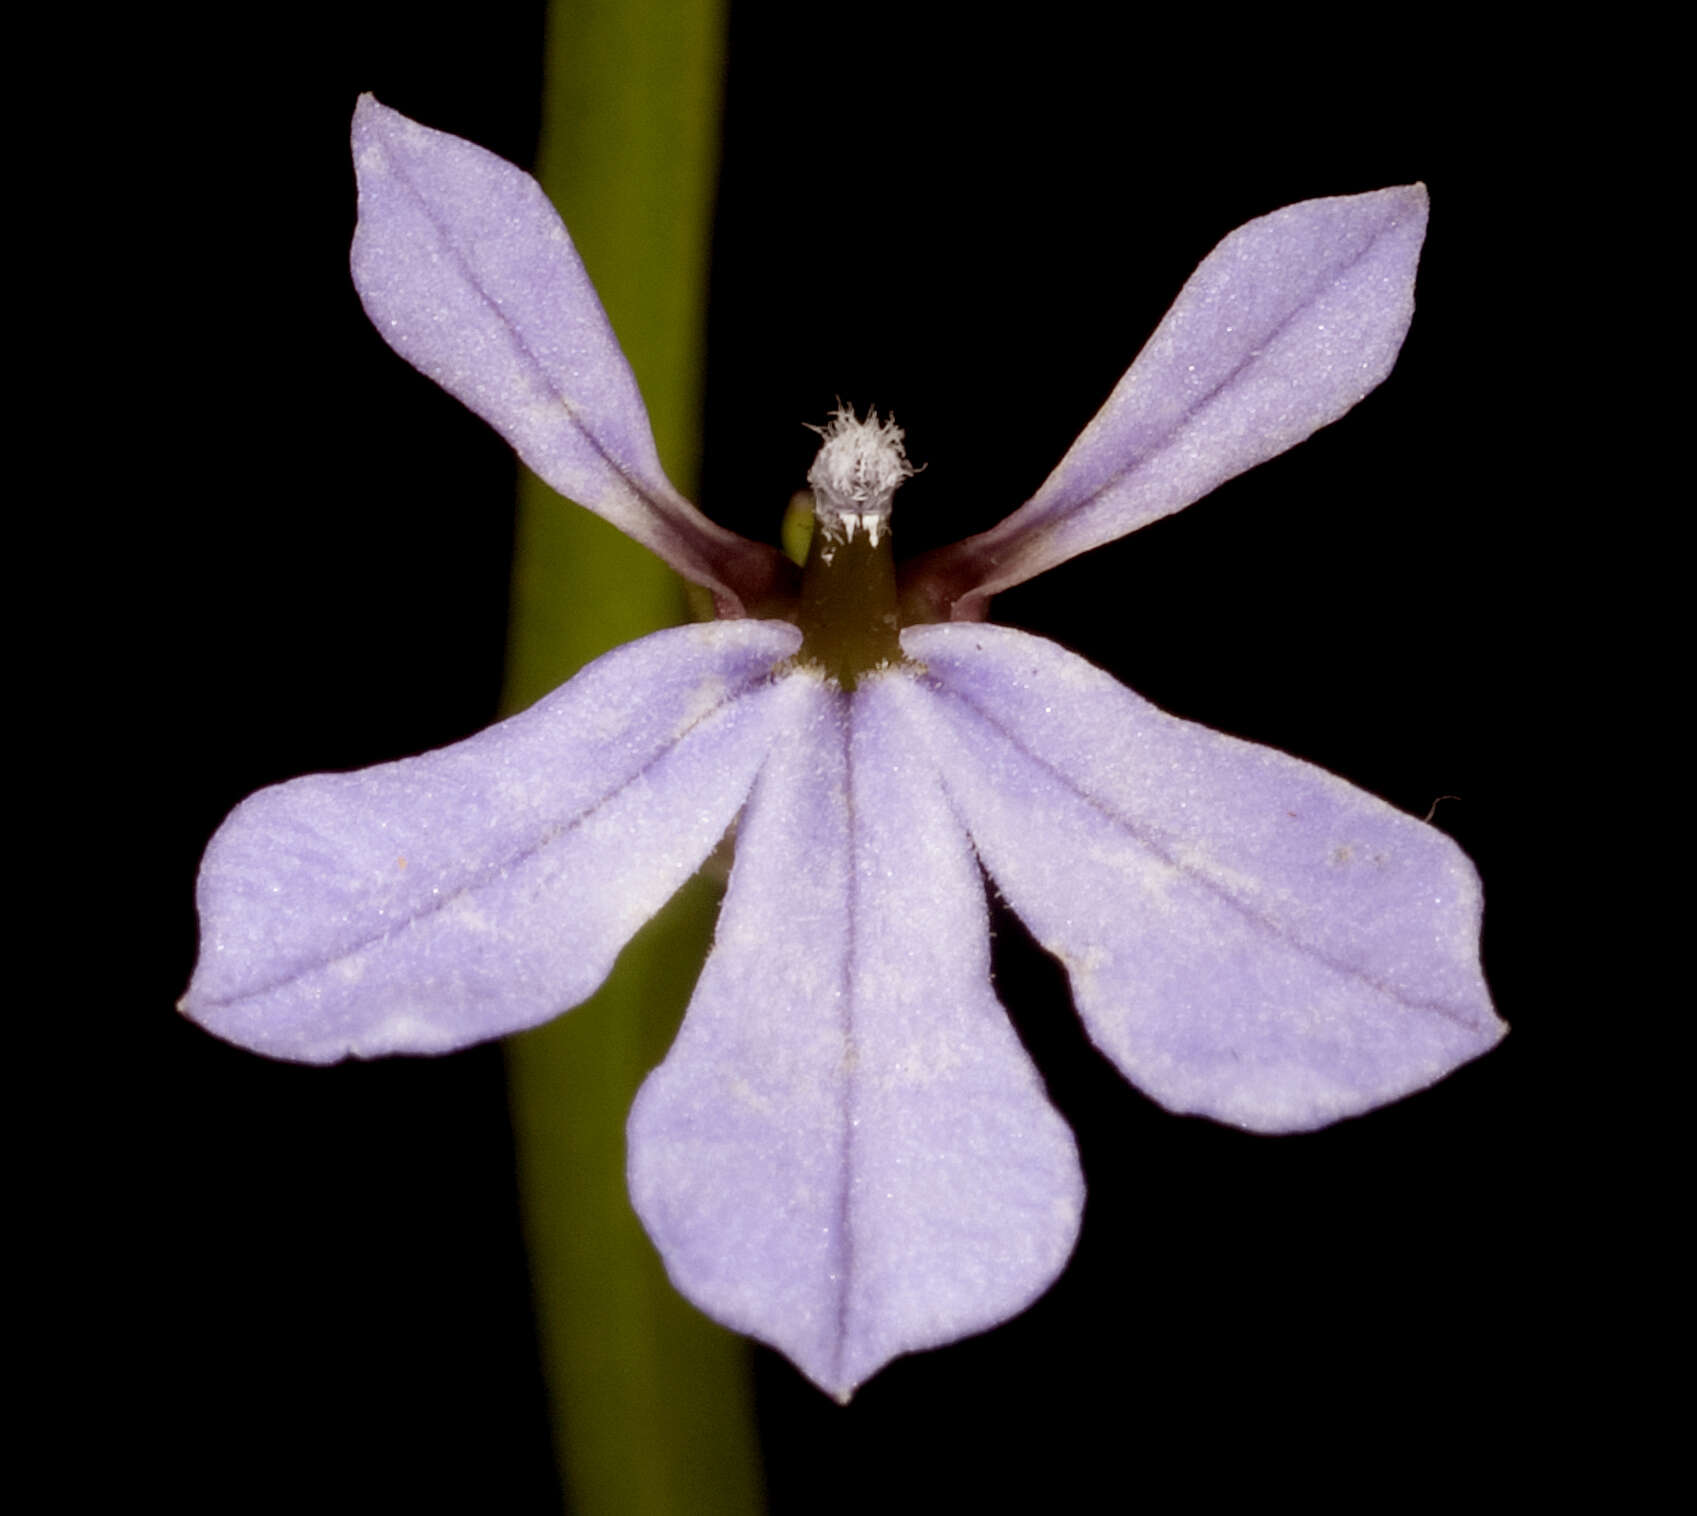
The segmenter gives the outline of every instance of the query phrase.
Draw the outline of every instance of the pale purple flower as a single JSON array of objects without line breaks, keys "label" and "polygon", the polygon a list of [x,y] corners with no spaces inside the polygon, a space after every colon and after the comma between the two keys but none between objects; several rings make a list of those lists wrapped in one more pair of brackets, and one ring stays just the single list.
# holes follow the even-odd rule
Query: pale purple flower
[{"label": "pale purple flower", "polygon": [[391,346],[495,425],[539,475],[714,592],[721,620],[658,633],[605,656],[535,707],[453,748],[351,774],[307,776],[240,805],[209,845],[200,876],[201,954],[183,1009],[222,1038],[279,1057],[311,1062],[455,1048],[538,1024],[591,995],[629,939],[736,825],[735,861],[714,944],[675,1044],[641,1090],[628,1123],[631,1197],[679,1289],[715,1318],[777,1346],[824,1389],[844,1397],[894,1355],[957,1338],[1014,1315],[1049,1285],[1073,1248],[1084,1194],[1075,1146],[994,996],[983,872],[1066,971],[1090,1036],[1133,1083],[1167,1107],[1266,1133],[1312,1129],[1425,1087],[1502,1036],[1478,966],[1479,886],[1469,862],[1443,834],[1312,765],[1165,715],[1061,647],[981,620],[990,595],[1183,506],[1338,417],[1386,377],[1408,327],[1427,202],[1420,185],[1300,203],[1240,227],[1203,262],[1108,401],[1034,498],[995,528],[890,575],[889,498],[908,471],[894,424],[836,418],[813,471],[819,538],[804,590],[778,554],[716,527],[676,493],[661,471],[638,389],[565,229],[532,178],[474,145],[424,128],[365,98],[353,126],[361,205],[352,269],[368,313]]}]

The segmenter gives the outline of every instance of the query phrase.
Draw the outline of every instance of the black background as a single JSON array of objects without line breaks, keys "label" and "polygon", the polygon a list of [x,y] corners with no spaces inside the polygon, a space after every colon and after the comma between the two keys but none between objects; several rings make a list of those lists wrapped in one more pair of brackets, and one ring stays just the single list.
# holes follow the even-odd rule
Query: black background
[{"label": "black background", "polygon": [[[1552,429],[1539,395],[1540,311],[1558,273],[1527,254],[1574,111],[1531,45],[1420,21],[1279,31],[1045,7],[1013,23],[744,6],[735,16],[713,273],[703,508],[748,535],[769,537],[836,398],[895,411],[923,473],[902,491],[901,540],[915,548],[988,526],[1029,495],[1100,403],[1198,259],[1239,222],[1295,200],[1425,179],[1434,206],[1413,329],[1393,378],[1341,423],[1184,512],[1001,597],[995,617],[1071,646],[1169,710],[1309,758],[1418,815],[1433,803],[1486,882],[1485,968],[1512,1037],[1430,1093],[1314,1136],[1270,1141],[1163,1114],[1086,1045],[1057,968],[999,919],[998,987],[1079,1140],[1090,1191],[1082,1242],[1068,1272],[1027,1314],[987,1335],[889,1366],[844,1411],[763,1352],[759,1402],[773,1511],[858,1509],[1102,1488],[1124,1504],[1161,1490],[1357,1491],[1365,1480],[1446,1481],[1483,1442],[1506,1468],[1528,1403],[1559,1398],[1578,1328],[1549,1332],[1550,1271],[1571,1268],[1591,1175],[1552,1068],[1579,1007],[1540,909],[1548,790],[1546,545],[1570,484],[1528,444]],[[97,1058],[123,1093],[76,1130],[101,1133],[82,1193],[112,1195],[88,1289],[147,1345],[95,1352],[80,1379],[95,1403],[117,1360],[162,1402],[149,1450],[182,1495],[241,1506],[298,1487],[332,1510],[366,1500],[525,1512],[557,1505],[517,1224],[499,1052],[305,1071],[221,1046],[173,1013],[194,961],[193,872],[208,835],[242,795],[303,771],[359,766],[460,738],[492,718],[500,682],[514,465],[502,442],[388,351],[366,323],[345,272],[354,209],[346,124],[358,91],[524,163],[539,121],[541,10],[497,4],[450,25],[353,6],[329,21],[216,37],[216,67],[189,68],[166,34],[146,39],[163,66],[103,156],[118,294],[135,264],[153,268],[132,312],[142,351],[106,356],[143,429],[113,504],[120,631],[89,670],[111,760],[85,842],[93,857],[118,832],[141,860],[111,947],[89,953],[112,978]]]}]

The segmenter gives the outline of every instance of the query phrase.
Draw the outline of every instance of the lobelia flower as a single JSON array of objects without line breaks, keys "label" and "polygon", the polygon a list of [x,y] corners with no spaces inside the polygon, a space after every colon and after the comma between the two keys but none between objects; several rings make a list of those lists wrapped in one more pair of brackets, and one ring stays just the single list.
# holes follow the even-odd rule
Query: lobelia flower
[{"label": "lobelia flower", "polygon": [[353,122],[360,209],[351,266],[368,315],[394,349],[497,427],[535,472],[713,592],[720,620],[657,633],[607,655],[532,708],[456,746],[356,773],[305,777],[256,794],[236,809],[208,846],[198,884],[201,954],[182,1009],[221,1038],[300,1062],[450,1050],[540,1023],[591,995],[623,946],[736,825],[735,859],[713,946],[674,1044],[629,1115],[629,1191],[678,1288],[710,1316],[779,1347],[819,1386],[843,1398],[893,1356],[970,1334],[1024,1309],[1058,1274],[1075,1243],[1084,1191],[1074,1144],[992,992],[984,873],[1066,972],[1089,1035],[1131,1081],[1166,1107],[1265,1133],[1313,1129],[1427,1086],[1501,1037],[1477,960],[1481,893],[1472,866],[1446,836],[1314,766],[1163,714],[1079,658],[1040,638],[982,623],[990,595],[1183,506],[1340,416],[1387,376],[1408,327],[1427,199],[1420,185],[1297,204],[1244,225],[1205,259],[1105,405],[1034,497],[992,530],[894,570],[888,529],[892,493],[910,472],[895,423],[837,414],[808,477],[818,504],[813,548],[801,582],[778,553],[714,526],[662,474],[638,389],[565,228],[531,177],[470,143],[421,127],[365,96]]}]

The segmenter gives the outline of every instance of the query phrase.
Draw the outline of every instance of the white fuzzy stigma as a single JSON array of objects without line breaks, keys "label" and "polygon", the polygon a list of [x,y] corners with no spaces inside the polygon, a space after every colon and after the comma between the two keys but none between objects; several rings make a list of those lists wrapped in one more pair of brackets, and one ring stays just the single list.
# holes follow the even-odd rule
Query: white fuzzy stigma
[{"label": "white fuzzy stigma", "polygon": [[817,430],[824,440],[806,478],[815,496],[815,521],[822,530],[852,540],[858,528],[865,528],[876,547],[891,512],[893,491],[915,472],[905,454],[902,429],[891,419],[881,423],[874,408],[863,422],[847,407],[840,407],[830,421]]}]

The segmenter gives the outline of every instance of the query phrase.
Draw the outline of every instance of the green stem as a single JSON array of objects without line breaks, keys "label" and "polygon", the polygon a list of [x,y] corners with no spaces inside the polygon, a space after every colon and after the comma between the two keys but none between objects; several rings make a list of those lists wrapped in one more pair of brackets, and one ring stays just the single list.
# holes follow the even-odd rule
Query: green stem
[{"label": "green stem", "polygon": [[[641,1080],[665,1052],[708,946],[716,891],[699,879],[637,937],[597,996],[544,1028],[508,1041],[510,1091],[535,1300],[562,1476],[572,1510],[589,1515],[758,1512],[763,1501],[745,1342],[703,1318],[675,1294],[625,1195],[624,1119]],[[722,0],[581,0],[551,6],[540,178],[566,220],[644,392],[664,466],[689,494],[698,462],[706,276],[717,154],[724,29]],[[681,584],[654,556],[526,475],[520,485],[506,705],[526,706],[603,651],[685,617]]]}]

